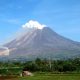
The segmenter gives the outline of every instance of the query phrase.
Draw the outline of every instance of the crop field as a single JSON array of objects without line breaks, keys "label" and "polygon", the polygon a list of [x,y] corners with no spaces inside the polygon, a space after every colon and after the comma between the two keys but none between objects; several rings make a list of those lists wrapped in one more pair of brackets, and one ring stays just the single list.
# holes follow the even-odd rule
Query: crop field
[{"label": "crop field", "polygon": [[22,77],[7,77],[9,76],[5,77],[0,77],[0,80],[80,80],[80,74],[59,74],[45,73],[37,73],[35,74],[34,72],[34,76]]}]

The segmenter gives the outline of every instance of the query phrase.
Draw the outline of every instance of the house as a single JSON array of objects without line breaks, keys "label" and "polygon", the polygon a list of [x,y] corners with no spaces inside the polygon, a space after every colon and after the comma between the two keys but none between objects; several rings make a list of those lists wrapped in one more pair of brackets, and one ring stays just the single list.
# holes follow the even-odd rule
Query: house
[{"label": "house", "polygon": [[32,76],[34,75],[30,72],[28,71],[24,71],[19,75],[22,76]]}]

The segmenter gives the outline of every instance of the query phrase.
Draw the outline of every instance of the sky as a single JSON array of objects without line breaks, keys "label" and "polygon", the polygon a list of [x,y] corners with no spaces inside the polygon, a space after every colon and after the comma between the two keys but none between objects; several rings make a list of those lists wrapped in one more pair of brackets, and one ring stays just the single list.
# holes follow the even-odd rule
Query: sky
[{"label": "sky", "polygon": [[76,41],[80,42],[80,36],[79,38],[80,34],[80,0],[0,0],[0,44],[1,44],[8,40],[7,39],[13,35],[20,29],[21,29],[22,25],[29,21],[30,20],[35,20],[42,24],[44,24],[51,28],[56,32],[61,35],[73,40]]}]

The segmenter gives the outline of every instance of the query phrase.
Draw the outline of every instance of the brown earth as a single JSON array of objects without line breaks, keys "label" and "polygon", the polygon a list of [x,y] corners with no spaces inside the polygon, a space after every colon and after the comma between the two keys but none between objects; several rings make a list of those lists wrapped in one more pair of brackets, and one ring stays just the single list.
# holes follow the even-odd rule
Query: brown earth
[{"label": "brown earth", "polygon": [[0,76],[0,80],[14,80],[15,79],[16,80],[17,77],[15,76]]}]

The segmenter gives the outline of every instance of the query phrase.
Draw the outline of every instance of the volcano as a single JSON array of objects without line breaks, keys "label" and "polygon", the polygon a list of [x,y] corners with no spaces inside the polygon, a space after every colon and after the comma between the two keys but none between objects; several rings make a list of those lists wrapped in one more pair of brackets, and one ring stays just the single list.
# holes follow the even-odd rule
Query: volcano
[{"label": "volcano", "polygon": [[[42,26],[35,22],[33,21],[32,21],[22,26],[25,28],[25,32],[23,33],[19,36],[18,36],[14,39],[8,43],[3,46],[7,47],[9,50],[9,56],[7,57],[14,58],[24,58],[29,59],[29,60],[38,58],[45,59],[66,59],[71,58],[80,57],[80,43],[75,41],[73,41],[60,35],[48,27],[47,26],[43,25]],[[42,27],[44,26],[46,27]],[[28,27],[25,27],[26,26]]]}]

